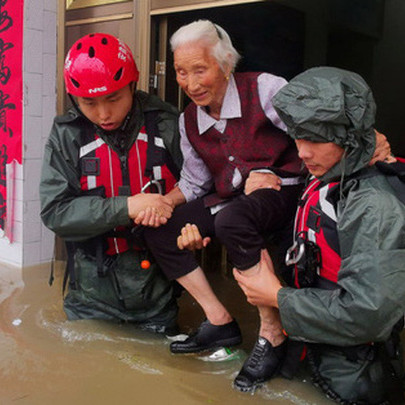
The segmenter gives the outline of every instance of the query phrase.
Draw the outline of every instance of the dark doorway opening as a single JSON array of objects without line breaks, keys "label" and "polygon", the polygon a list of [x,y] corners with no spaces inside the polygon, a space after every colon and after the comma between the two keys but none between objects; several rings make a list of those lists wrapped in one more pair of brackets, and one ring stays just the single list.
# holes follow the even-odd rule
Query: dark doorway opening
[{"label": "dark doorway opening", "polygon": [[[166,78],[162,80],[165,100],[177,106],[182,110],[188,104],[188,100],[178,88],[175,78],[172,54],[169,48],[168,39],[179,27],[198,19],[208,19],[220,25],[229,33],[236,48],[242,56],[236,71],[264,71],[282,76],[288,80],[304,70],[314,66],[328,65],[350,70],[360,74],[371,87],[378,107],[375,128],[387,135],[395,155],[405,157],[405,145],[404,141],[405,123],[402,118],[404,105],[405,81],[403,73],[405,66],[405,44],[403,40],[405,29],[401,23],[405,17],[405,1],[367,0],[274,0],[166,14],[153,17],[153,25],[159,28],[159,21],[167,21],[167,41],[163,41],[165,46]],[[153,64],[156,59],[159,37],[155,31],[151,42],[156,45],[152,51]],[[156,93],[156,87],[150,90]]]},{"label": "dark doorway opening", "polygon": [[[304,66],[305,16],[303,12],[272,2],[250,4],[213,8],[173,14],[168,17],[168,39],[179,28],[183,25],[199,19],[208,19],[224,28],[229,34],[235,47],[242,57],[237,67],[236,71],[266,71],[290,79],[303,70]],[[183,108],[187,105],[188,100],[179,103],[179,93],[175,78],[173,66],[173,56],[168,42],[167,46],[166,93],[166,100]]]}]

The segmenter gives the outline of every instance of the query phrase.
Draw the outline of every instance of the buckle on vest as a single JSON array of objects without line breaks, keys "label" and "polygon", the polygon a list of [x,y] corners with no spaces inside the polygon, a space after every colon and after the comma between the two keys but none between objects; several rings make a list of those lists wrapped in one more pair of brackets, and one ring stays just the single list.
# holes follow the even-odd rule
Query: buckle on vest
[{"label": "buckle on vest", "polygon": [[319,274],[321,266],[321,252],[319,247],[313,242],[307,240],[306,232],[302,232],[298,234],[294,243],[288,250],[286,256],[286,265],[295,265],[294,277],[298,286],[301,287],[308,287],[313,286]]},{"label": "buckle on vest", "polygon": [[96,157],[83,157],[81,161],[81,166],[82,174],[85,176],[99,176],[100,172],[100,158]]},{"label": "buckle on vest", "polygon": [[305,244],[302,238],[297,238],[294,242],[292,246],[287,250],[285,261],[286,265],[289,266],[295,264],[297,264],[302,258],[305,252]]},{"label": "buckle on vest", "polygon": [[165,186],[164,179],[160,179],[162,180],[151,180],[142,187],[141,192],[141,193],[145,193],[145,192],[149,187],[150,192],[152,193],[156,193],[156,192],[162,195],[165,193]]}]

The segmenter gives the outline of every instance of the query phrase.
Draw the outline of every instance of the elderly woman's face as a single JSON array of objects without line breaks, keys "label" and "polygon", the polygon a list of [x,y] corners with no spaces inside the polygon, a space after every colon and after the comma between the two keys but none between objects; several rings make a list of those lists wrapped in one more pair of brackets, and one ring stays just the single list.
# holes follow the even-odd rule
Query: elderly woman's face
[{"label": "elderly woman's face", "polygon": [[220,67],[215,58],[211,55],[208,47],[203,42],[196,42],[179,46],[174,53],[174,66],[176,73],[176,78],[178,83],[196,105],[210,107],[210,115],[219,115],[227,86],[226,74]]}]

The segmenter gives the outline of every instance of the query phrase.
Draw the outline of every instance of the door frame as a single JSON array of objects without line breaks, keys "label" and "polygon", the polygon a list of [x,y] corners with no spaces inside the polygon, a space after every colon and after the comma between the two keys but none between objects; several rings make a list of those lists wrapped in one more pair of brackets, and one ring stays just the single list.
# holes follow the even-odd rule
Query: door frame
[{"label": "door frame", "polygon": [[[151,8],[151,15],[155,15],[168,14],[180,12],[197,10],[211,8],[229,6],[267,1],[269,0],[265,0],[203,0],[193,0],[183,1],[183,4],[177,4],[182,2],[178,0],[164,0],[165,7],[161,7],[158,1],[155,0]],[[153,6],[154,3],[157,6]]]},{"label": "door frame", "polygon": [[[210,1],[204,0],[145,0],[145,3],[149,3],[147,7],[149,8],[149,15],[143,20],[148,26],[149,38],[151,38],[151,31],[153,30],[152,21],[152,17],[162,16],[159,23],[159,47],[157,51],[156,60],[151,60],[155,52],[151,52],[150,43],[145,41],[140,45],[145,47],[141,50],[140,59],[145,62],[144,68],[140,74],[149,72],[148,77],[141,78],[143,85],[149,86],[150,75],[155,75],[158,86],[157,89],[157,94],[161,99],[165,100],[166,75],[158,62],[163,62],[167,70],[167,49],[166,45],[168,40],[168,28],[167,15],[188,11],[207,9],[219,7],[240,5],[244,4],[264,2],[269,0],[212,0]],[[179,103],[181,103],[182,94],[179,87]],[[139,4],[144,2],[142,0],[138,0]],[[139,23],[136,29],[140,29]],[[145,91],[150,90],[147,86]]]},{"label": "door frame", "polygon": [[[120,17],[125,18],[133,18],[134,22],[134,56],[140,72],[139,82],[136,88],[148,92],[151,72],[151,66],[155,65],[151,58],[151,54],[152,16],[167,15],[187,11],[236,5],[243,4],[263,2],[269,0],[158,0],[133,0],[132,12],[131,16],[126,15]],[[67,0],[58,0],[57,51],[57,64],[58,68],[57,75],[57,113],[62,114],[65,108],[64,85],[63,73],[65,53],[66,35],[66,12]],[[162,19],[159,29],[159,47],[157,56],[159,61],[166,61],[167,25],[167,20]],[[159,88],[158,95],[164,99],[165,75],[158,76]],[[79,9],[87,1],[99,2],[103,3],[104,0],[81,0],[80,5]],[[80,22],[84,23],[91,23],[91,19]],[[111,0],[111,2],[121,2],[124,0]]]}]

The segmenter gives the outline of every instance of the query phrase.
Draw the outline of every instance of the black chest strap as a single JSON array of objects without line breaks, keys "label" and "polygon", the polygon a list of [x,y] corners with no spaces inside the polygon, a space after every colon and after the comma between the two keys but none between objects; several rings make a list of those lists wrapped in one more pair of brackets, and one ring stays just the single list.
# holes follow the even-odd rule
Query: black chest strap
[{"label": "black chest strap", "polygon": [[147,161],[145,171],[145,176],[153,179],[153,167],[158,166],[166,165],[174,177],[178,180],[180,172],[170,155],[165,148],[161,148],[156,146],[156,138],[162,139],[158,128],[159,112],[158,110],[149,111],[144,113],[145,121],[145,129],[148,136]]}]

